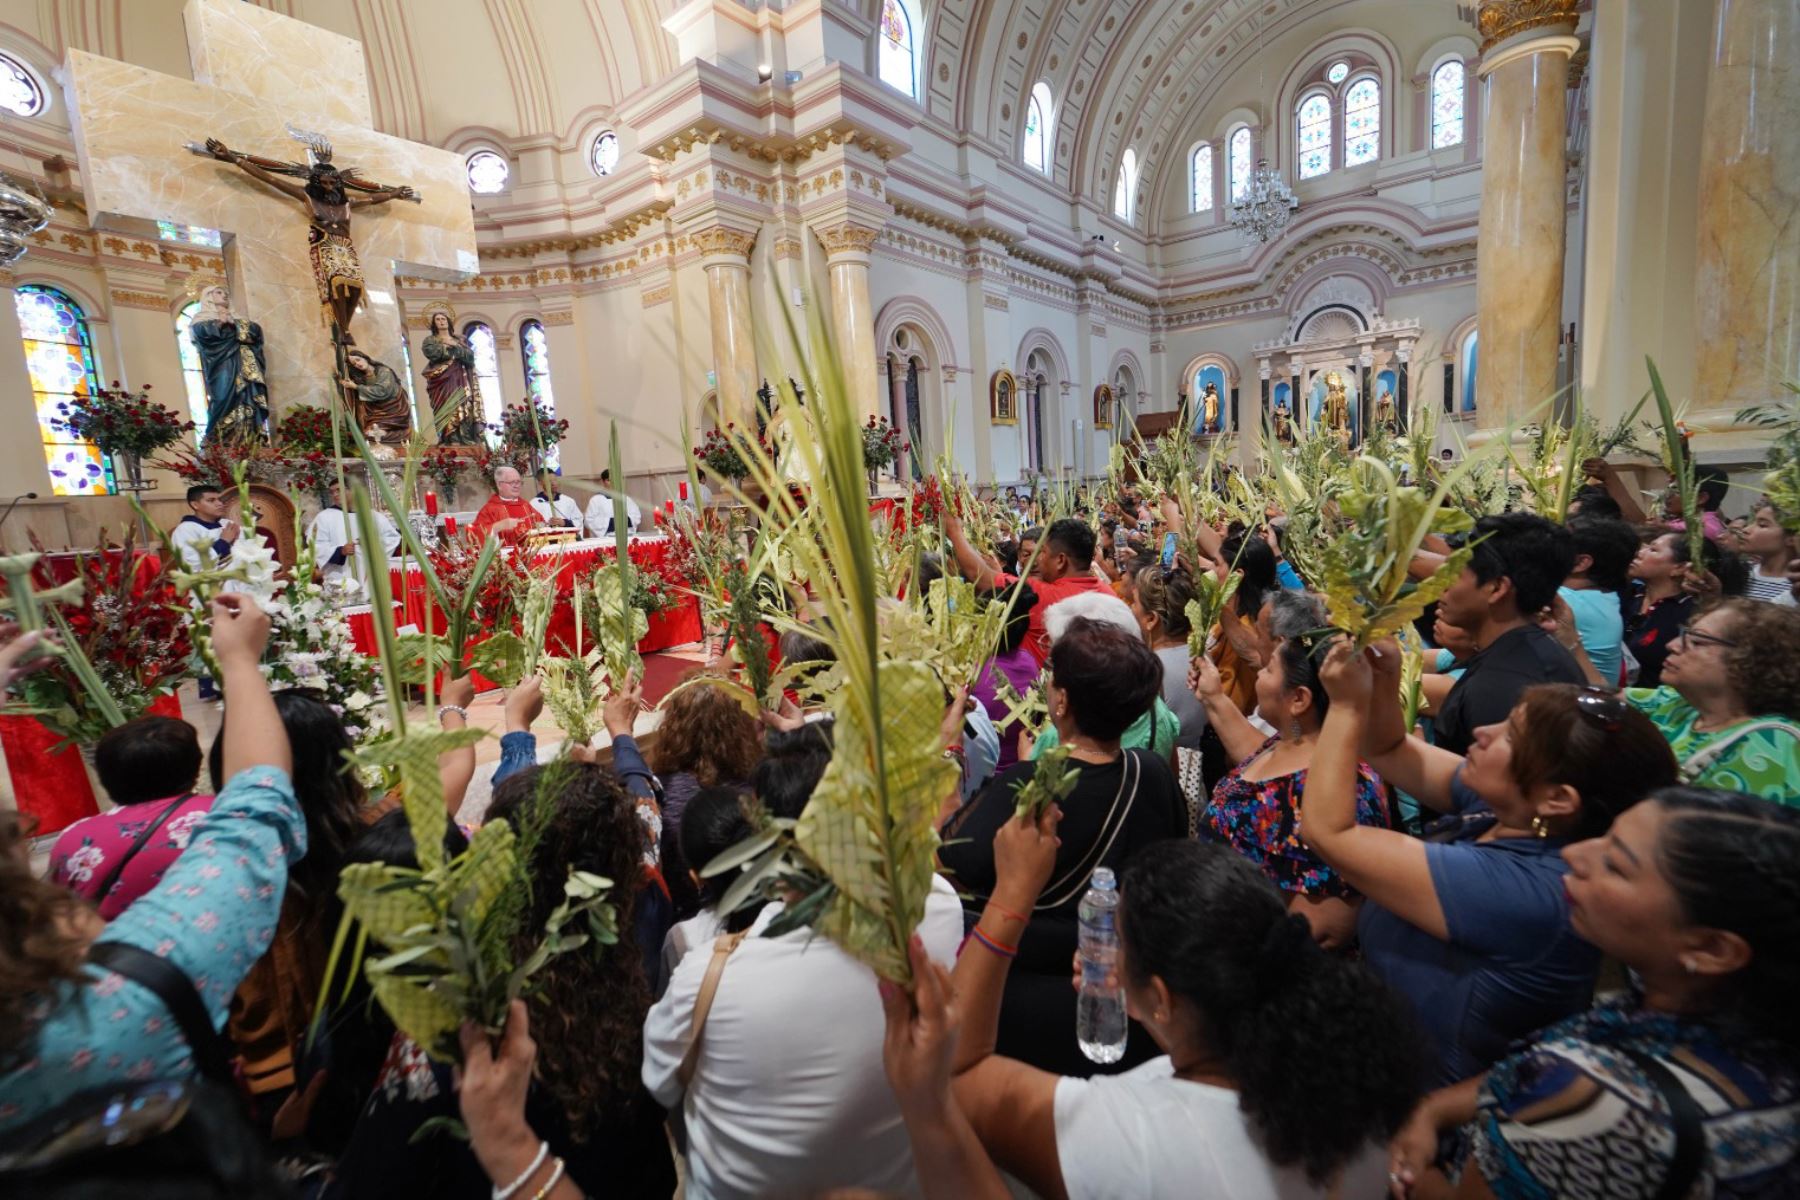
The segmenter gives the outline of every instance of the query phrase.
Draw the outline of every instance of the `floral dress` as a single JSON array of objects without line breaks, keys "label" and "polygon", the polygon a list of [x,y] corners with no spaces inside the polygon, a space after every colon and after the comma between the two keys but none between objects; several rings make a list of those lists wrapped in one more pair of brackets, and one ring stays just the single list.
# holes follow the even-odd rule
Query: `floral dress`
[{"label": "floral dress", "polygon": [[[211,811],[156,888],[142,896],[108,926],[101,940],[130,944],[169,960],[191,979],[216,1027],[223,1027],[231,998],[250,969],[270,946],[278,920],[289,866],[305,852],[305,823],[286,772],[264,764],[238,773],[215,799]],[[25,1059],[0,1075],[0,1130],[13,1127],[84,1091],[119,1082],[181,1079],[193,1074],[192,1054],[178,1027],[154,993],[116,973],[90,967],[84,984],[61,983],[39,1006],[41,1022]]]},{"label": "floral dress", "polygon": [[[1348,899],[1357,894],[1305,844],[1301,831],[1302,803],[1307,772],[1303,770],[1265,780],[1247,780],[1244,769],[1259,761],[1279,739],[1272,737],[1219,781],[1198,821],[1198,837],[1224,843],[1255,864],[1285,892]],[[1356,814],[1357,824],[1390,828],[1388,806],[1382,783],[1370,766],[1357,763]]]},{"label": "floral dress", "polygon": [[1626,992],[1551,1027],[1493,1067],[1482,1086],[1473,1133],[1473,1162],[1499,1200],[1650,1200],[1661,1193],[1672,1163],[1677,1137],[1667,1098],[1625,1050],[1657,1059],[1699,1107],[1707,1151],[1690,1194],[1722,1200],[1800,1196],[1800,1162],[1794,1151],[1800,1136],[1800,1071],[1781,1048],[1727,1032],[1712,1023],[1643,1010],[1641,995]]},{"label": "floral dress", "polygon": [[[130,804],[74,822],[59,835],[51,855],[50,879],[98,903],[100,915],[111,922],[138,897],[154,889],[185,848],[212,805],[212,796],[190,794],[161,800]],[[103,898],[95,893],[123,859],[127,862]],[[168,814],[135,854],[130,853],[143,831],[164,816]]]}]

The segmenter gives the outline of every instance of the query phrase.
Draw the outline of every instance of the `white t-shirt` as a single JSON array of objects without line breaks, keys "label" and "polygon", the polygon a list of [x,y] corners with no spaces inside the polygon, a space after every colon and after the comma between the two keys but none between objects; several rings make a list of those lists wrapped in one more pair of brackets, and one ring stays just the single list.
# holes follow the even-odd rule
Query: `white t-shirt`
[{"label": "white t-shirt", "polygon": [[[1195,1197],[1229,1197],[1233,1200],[1316,1200],[1331,1193],[1309,1183],[1302,1167],[1274,1167],[1253,1137],[1234,1090],[1174,1078],[1171,1060],[1164,1055],[1122,1075],[1083,1080],[1065,1077],[1055,1086],[1054,1113],[1057,1153],[1069,1200],[1191,1200]],[[1368,1152],[1345,1172],[1335,1193],[1347,1200],[1385,1196],[1388,1190],[1386,1149],[1372,1144]]]},{"label": "white t-shirt", "polygon": [[[694,1004],[712,954],[699,947],[685,956],[646,1020],[642,1077],[646,1088],[667,1108],[682,1107],[688,1143],[686,1200],[818,1195],[839,1187],[863,1187],[885,1195],[919,1196],[908,1137],[881,1062],[885,1023],[875,974],[823,936],[802,930],[771,939],[759,935],[782,907],[772,903],[760,913],[751,931],[725,964],[707,1021],[693,1085],[684,1093],[676,1073],[688,1047]],[[962,909],[948,882],[935,877],[919,932],[932,959],[951,968],[962,936]]]},{"label": "white t-shirt", "polygon": [[[613,511],[613,501],[610,493],[598,492],[589,501],[584,515],[589,537],[604,537],[614,534],[611,526]],[[628,494],[624,499],[628,523],[628,532],[636,533],[641,520],[640,508]]]}]

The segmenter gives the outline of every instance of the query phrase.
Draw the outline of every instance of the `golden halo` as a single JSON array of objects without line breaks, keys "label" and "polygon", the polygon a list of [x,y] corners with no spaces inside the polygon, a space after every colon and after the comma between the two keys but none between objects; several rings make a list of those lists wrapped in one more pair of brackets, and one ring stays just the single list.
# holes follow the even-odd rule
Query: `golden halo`
[{"label": "golden halo", "polygon": [[422,313],[425,323],[425,328],[428,333],[433,329],[433,317],[436,312],[444,312],[448,318],[451,332],[456,334],[457,322],[457,315],[453,305],[447,301],[439,300],[428,303],[424,308]]},{"label": "golden halo", "polygon": [[188,277],[185,287],[184,293],[190,301],[199,300],[211,287],[225,288],[229,301],[230,295],[229,284],[223,276],[215,272],[195,272]]}]

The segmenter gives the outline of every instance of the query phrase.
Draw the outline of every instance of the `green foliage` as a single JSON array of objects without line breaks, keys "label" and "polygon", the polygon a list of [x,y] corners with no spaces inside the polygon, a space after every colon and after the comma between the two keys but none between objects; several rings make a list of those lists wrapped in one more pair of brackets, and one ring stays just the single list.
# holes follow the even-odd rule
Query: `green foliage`
[{"label": "green foliage", "polygon": [[1767,452],[1768,471],[1763,480],[1764,492],[1775,507],[1778,518],[1789,534],[1800,534],[1800,384],[1788,382],[1781,385],[1791,395],[1787,402],[1749,408],[1736,413],[1736,421],[1772,430],[1774,435]]},{"label": "green foliage", "polygon": [[1701,514],[1695,462],[1687,444],[1687,433],[1667,393],[1653,359],[1646,360],[1662,431],[1662,462],[1680,499],[1690,562],[1698,568],[1706,562],[1704,551],[1705,534]]},{"label": "green foliage", "polygon": [[1220,620],[1228,603],[1242,581],[1242,574],[1235,570],[1230,571],[1224,579],[1208,569],[1193,577],[1198,595],[1186,605],[1185,611],[1190,627],[1188,640],[1190,655],[1196,658],[1206,654],[1208,633]]},{"label": "green foliage", "polygon": [[1051,804],[1060,802],[1072,791],[1080,776],[1079,768],[1069,764],[1070,746],[1061,743],[1043,752],[1037,760],[1031,777],[1015,786],[1015,814],[1037,820]]}]

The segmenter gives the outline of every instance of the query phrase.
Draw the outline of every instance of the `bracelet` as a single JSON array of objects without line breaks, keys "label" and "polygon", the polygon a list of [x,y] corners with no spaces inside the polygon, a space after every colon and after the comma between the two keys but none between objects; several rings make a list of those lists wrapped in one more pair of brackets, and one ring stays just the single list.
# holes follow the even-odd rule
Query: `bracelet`
[{"label": "bracelet", "polygon": [[1000,914],[1024,924],[1029,924],[1030,917],[1022,915],[1002,905],[996,900],[990,897],[986,903],[986,907],[994,909]]},{"label": "bracelet", "polygon": [[461,705],[441,705],[436,712],[437,719],[441,720],[448,713],[453,713],[461,717],[466,723],[468,719],[468,711]]},{"label": "bracelet", "polygon": [[503,1188],[496,1186],[492,1192],[492,1200],[509,1200],[539,1169],[548,1155],[549,1149],[547,1141],[540,1141],[540,1147],[535,1157],[523,1173],[510,1184]]},{"label": "bracelet", "polygon": [[1007,959],[1015,959],[1018,954],[1018,948],[1008,946],[990,937],[982,932],[979,927],[971,928],[970,936],[991,951]]},{"label": "bracelet", "polygon": [[544,1200],[562,1178],[565,1170],[565,1161],[560,1157],[555,1160],[553,1172],[548,1180],[538,1192],[534,1194],[533,1200]]}]

